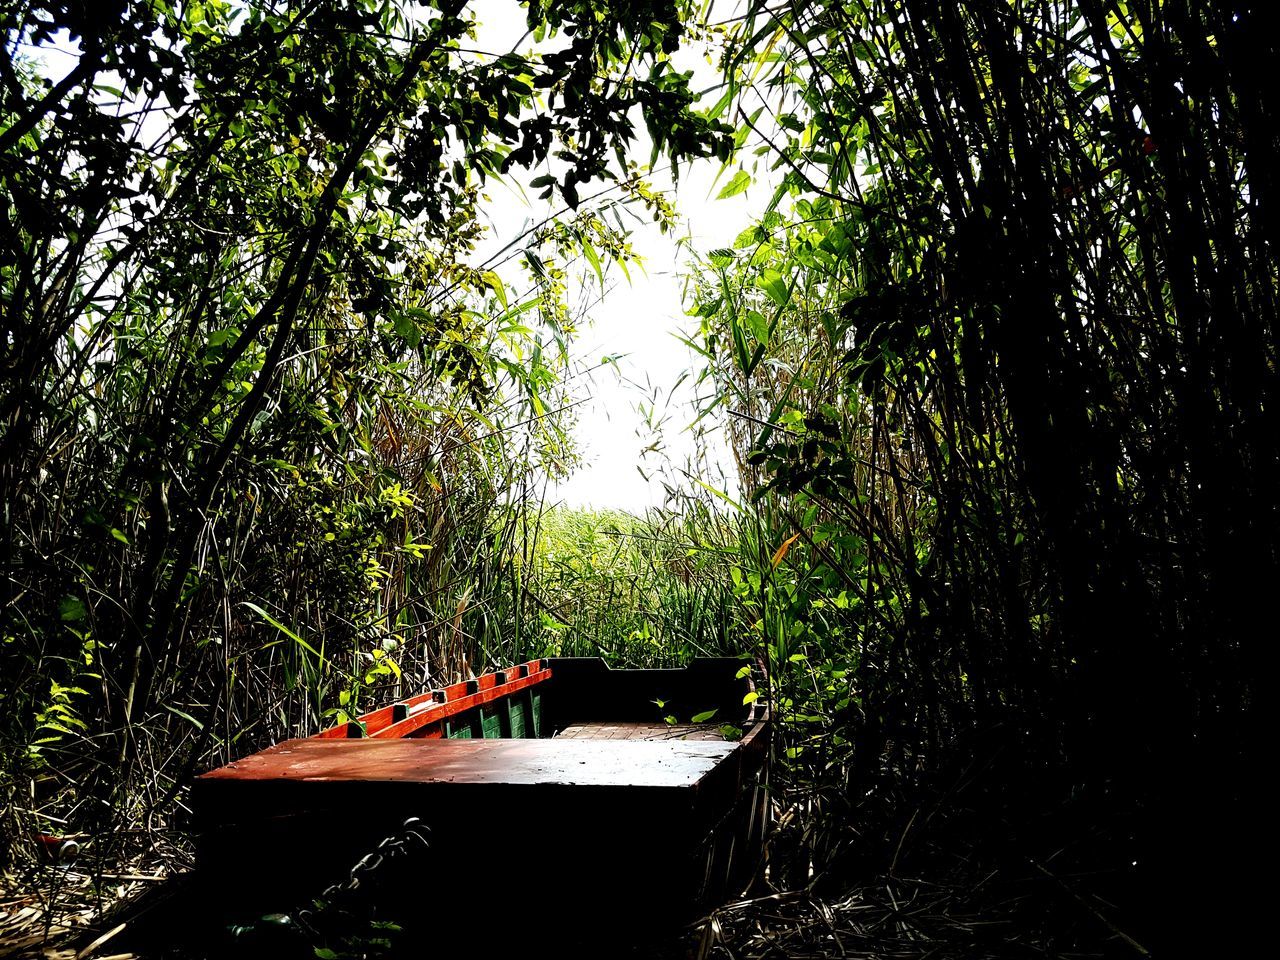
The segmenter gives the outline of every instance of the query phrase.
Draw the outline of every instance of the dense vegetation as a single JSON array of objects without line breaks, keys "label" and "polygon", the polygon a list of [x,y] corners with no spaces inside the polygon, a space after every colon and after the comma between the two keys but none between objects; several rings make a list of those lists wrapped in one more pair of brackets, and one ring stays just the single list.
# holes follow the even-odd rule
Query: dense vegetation
[{"label": "dense vegetation", "polygon": [[[31,860],[36,807],[112,845],[124,824],[156,831],[171,821],[191,774],[217,758],[324,724],[378,698],[528,653],[518,564],[535,472],[566,469],[564,349],[574,319],[565,300],[564,260],[579,255],[598,265],[629,256],[624,236],[601,216],[629,202],[660,218],[670,214],[623,156],[635,111],[655,128],[671,158],[728,153],[727,128],[690,112],[687,81],[662,65],[684,30],[675,4],[627,4],[603,18],[587,3],[535,4],[528,17],[547,54],[480,56],[469,46],[474,17],[465,4],[120,2],[4,5],[4,86],[0,378],[3,622],[0,645],[3,760],[0,862]],[[522,259],[528,283],[508,289],[491,263],[474,262],[482,190],[511,171],[537,166],[567,203],[562,217],[511,241],[507,259]],[[36,54],[75,65],[57,83],[43,78]],[[598,180],[613,188],[583,207],[577,193]]]},{"label": "dense vegetation", "polygon": [[[1260,829],[1267,595],[1277,576],[1280,470],[1276,416],[1275,101],[1257,66],[1275,61],[1275,40],[1250,2],[903,0],[749,2],[710,25],[688,3],[528,3],[541,55],[480,57],[469,47],[467,4],[135,2],[4,5],[0,381],[3,586],[0,644],[0,861],[21,872],[43,814],[95,835],[102,863],[181,824],[182,794],[194,770],[405,690],[544,650],[668,664],[699,653],[741,654],[764,669],[780,721],[772,884],[844,904],[854,885],[882,875],[958,884],[977,907],[1017,902],[1018,929],[1043,931],[1073,915],[1105,950],[1141,952],[1244,937],[1260,894],[1232,887]],[[630,255],[608,209],[631,205],[666,223],[673,214],[625,152],[640,118],[670,161],[713,156],[726,165],[725,196],[771,178],[781,186],[731,248],[704,251],[688,284],[705,424],[726,421],[742,491],[674,490],[666,511],[642,518],[545,509],[538,478],[569,467],[570,259],[599,270]],[[561,216],[508,246],[528,280],[519,291],[474,257],[485,184],[536,166],[532,187],[565,202]],[[725,84],[701,105],[667,57],[691,33],[717,51]],[[29,52],[66,39],[76,38],[66,79],[45,81]]]},{"label": "dense vegetation", "polygon": [[[734,418],[743,474],[772,517],[773,542],[795,533],[793,581],[762,591],[776,608],[775,663],[796,649],[814,662],[848,669],[848,684],[816,711],[831,731],[811,777],[829,786],[833,822],[865,822],[878,783],[898,802],[904,783],[933,784],[925,812],[978,804],[1010,826],[1008,855],[1055,858],[1061,869],[1114,869],[1107,895],[1120,898],[1148,944],[1186,943],[1202,931],[1187,915],[1243,916],[1249,894],[1216,888],[1210,877],[1232,874],[1261,819],[1257,788],[1264,706],[1266,594],[1277,573],[1276,269],[1274,223],[1275,104],[1253,67],[1274,57],[1274,41],[1250,4],[905,2],[753,4],[728,54],[728,108],[764,142],[760,158],[787,175],[758,225],[706,260],[696,305],[707,372]],[[936,798],[973,782],[987,797]],[[900,832],[879,835],[889,858]]]}]

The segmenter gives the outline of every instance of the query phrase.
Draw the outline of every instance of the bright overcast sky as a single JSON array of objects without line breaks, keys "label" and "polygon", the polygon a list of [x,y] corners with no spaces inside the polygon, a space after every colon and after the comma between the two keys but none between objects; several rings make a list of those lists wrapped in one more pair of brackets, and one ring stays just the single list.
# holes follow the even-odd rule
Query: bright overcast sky
[{"label": "bright overcast sky", "polygon": [[[682,275],[687,271],[690,254],[676,243],[682,235],[690,237],[697,252],[728,246],[750,224],[762,187],[722,200],[713,199],[733,171],[716,181],[720,163],[711,160],[682,165],[679,188],[661,171],[648,178],[655,188],[666,190],[682,219],[677,235],[664,235],[650,222],[635,223],[631,243],[644,260],[644,271],[632,269],[630,285],[615,268],[607,294],[588,313],[571,348],[580,363],[595,364],[604,356],[626,355],[613,366],[596,371],[590,383],[575,392],[590,396],[578,409],[576,439],[584,462],[572,477],[548,490],[548,500],[568,505],[640,511],[663,502],[666,490],[655,473],[664,457],[669,467],[681,468],[694,451],[692,436],[685,430],[696,415],[688,386],[671,396],[682,373],[694,367],[695,359],[676,336],[691,325],[684,312]],[[512,0],[484,0],[473,7],[480,21],[479,46],[490,50],[527,52],[533,41],[519,42],[524,32],[524,11]],[[503,243],[519,232],[527,218],[536,222],[552,212],[548,202],[531,198],[530,205],[500,186],[488,190],[493,199],[486,210],[496,237]],[[700,52],[690,49],[674,58],[677,69],[696,71],[691,87],[703,90],[719,83],[719,73]],[[700,474],[706,483],[723,488],[722,470],[733,473],[724,454],[701,466]],[[639,408],[656,400],[659,419],[665,418],[661,436],[654,436]],[[637,162],[647,162],[652,144],[641,128],[633,155]],[[718,91],[706,98],[708,104],[719,98]],[[659,440],[658,451],[644,452]]]}]

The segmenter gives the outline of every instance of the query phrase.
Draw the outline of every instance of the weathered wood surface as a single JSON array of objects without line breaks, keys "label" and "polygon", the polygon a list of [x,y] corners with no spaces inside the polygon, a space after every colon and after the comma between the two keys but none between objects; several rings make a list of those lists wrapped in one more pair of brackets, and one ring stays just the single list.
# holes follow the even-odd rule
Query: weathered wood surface
[{"label": "weathered wood surface", "polygon": [[560,737],[549,740],[518,739],[466,740],[371,739],[367,740],[293,739],[204,775],[203,782],[233,781],[362,782],[371,785],[395,783],[525,785],[548,783],[563,785],[678,788],[695,786],[736,750],[736,744],[722,740],[704,741],[633,739],[579,739]]},{"label": "weathered wood surface", "polygon": [[592,722],[572,724],[554,734],[557,740],[571,739],[578,740],[612,740],[726,742],[726,738],[719,726],[710,724],[625,723]]}]

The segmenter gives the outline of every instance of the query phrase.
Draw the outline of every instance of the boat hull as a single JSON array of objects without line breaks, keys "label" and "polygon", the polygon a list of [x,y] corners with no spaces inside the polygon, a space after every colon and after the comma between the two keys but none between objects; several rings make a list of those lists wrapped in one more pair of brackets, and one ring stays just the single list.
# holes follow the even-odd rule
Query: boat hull
[{"label": "boat hull", "polygon": [[[408,879],[395,877],[378,886],[379,899],[431,929],[464,929],[498,910],[520,909],[575,926],[681,921],[745,888],[758,869],[767,823],[768,718],[764,710],[745,710],[740,660],[700,661],[680,671],[610,671],[601,661],[537,661],[509,679],[541,678],[504,696],[465,705],[451,713],[425,717],[399,736],[377,735],[413,717],[369,722],[373,736],[324,736],[288,741],[198,778],[192,798],[201,837],[199,859],[203,876],[249,909],[273,908],[290,893],[304,901],[344,879],[351,867],[412,816],[429,830],[429,848],[414,860]],[[714,709],[742,734],[731,739],[713,736],[719,724],[666,724],[665,715],[684,721]],[[495,713],[506,721],[485,723]],[[490,691],[504,684],[483,681]]]}]

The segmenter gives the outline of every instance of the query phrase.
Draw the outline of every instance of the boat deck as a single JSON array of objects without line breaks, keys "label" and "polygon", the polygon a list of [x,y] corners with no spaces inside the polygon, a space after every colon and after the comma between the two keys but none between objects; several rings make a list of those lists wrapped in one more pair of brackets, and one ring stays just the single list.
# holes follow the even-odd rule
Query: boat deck
[{"label": "boat deck", "polygon": [[392,801],[404,787],[459,788],[466,785],[501,784],[517,787],[551,784],[625,788],[696,788],[734,754],[736,745],[728,742],[703,743],[642,739],[629,742],[558,737],[551,740],[471,740],[375,739],[349,740],[313,738],[291,740],[211,772],[203,777],[202,790],[219,793],[219,806],[225,818],[236,805],[249,810],[295,793],[300,784],[324,785],[331,789],[358,784],[367,799]]},{"label": "boat deck", "polygon": [[555,734],[555,739],[657,741],[701,741],[724,742],[728,739],[718,726],[704,724],[629,723],[625,722],[593,722],[572,724]]}]

